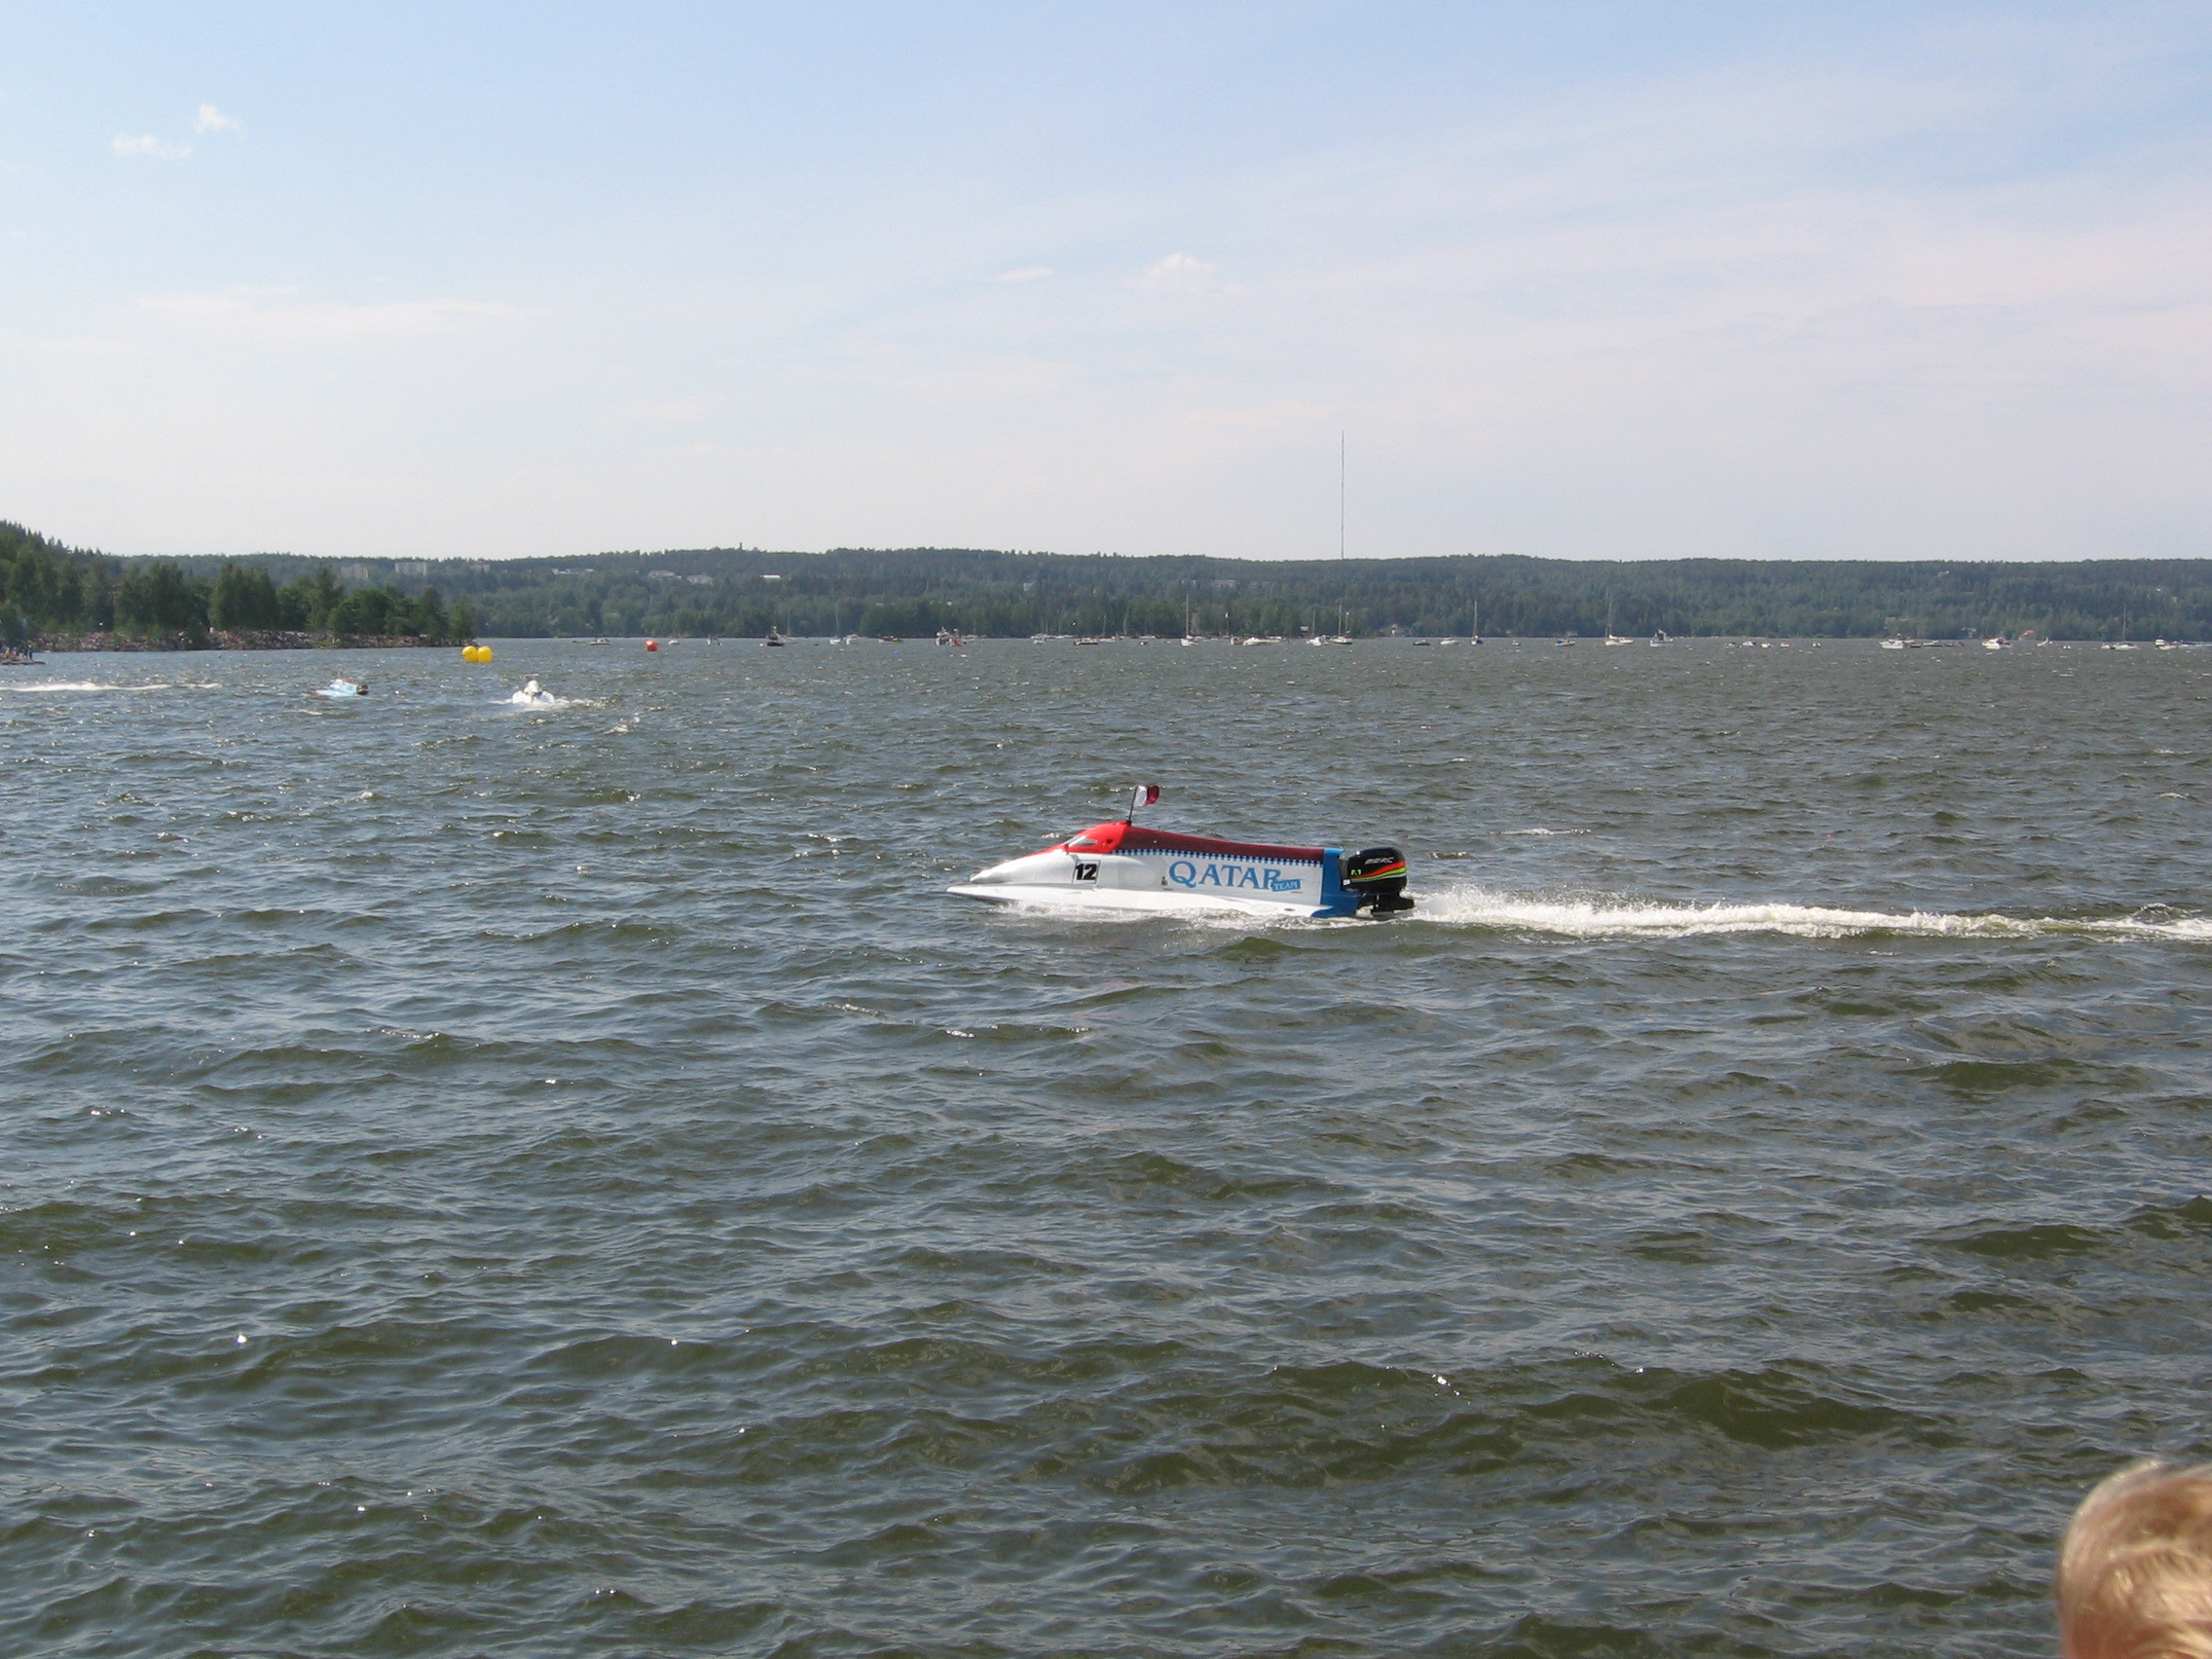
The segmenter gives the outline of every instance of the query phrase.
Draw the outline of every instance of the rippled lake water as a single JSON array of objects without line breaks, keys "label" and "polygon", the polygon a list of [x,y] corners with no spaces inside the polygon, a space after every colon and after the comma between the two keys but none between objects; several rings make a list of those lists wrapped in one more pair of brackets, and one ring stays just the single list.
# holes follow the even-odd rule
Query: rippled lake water
[{"label": "rippled lake water", "polygon": [[[1598,646],[716,645],[502,642],[490,668],[442,652],[60,657],[0,674],[0,1652],[83,1655],[2008,1654],[2049,1652],[2049,1554],[2080,1492],[2129,1456],[2207,1456],[2210,653]],[[1386,924],[1074,920],[1003,913],[941,895],[946,882],[1104,817],[1143,778],[1167,787],[1154,822],[1203,833],[1407,847],[1420,910]],[[336,670],[371,682],[358,705],[307,697]],[[531,674],[566,707],[501,703]]]}]

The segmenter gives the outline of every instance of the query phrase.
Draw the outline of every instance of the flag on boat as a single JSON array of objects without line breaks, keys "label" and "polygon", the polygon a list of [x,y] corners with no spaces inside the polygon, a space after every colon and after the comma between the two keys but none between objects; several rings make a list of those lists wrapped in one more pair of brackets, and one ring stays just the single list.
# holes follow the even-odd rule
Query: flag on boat
[{"label": "flag on boat", "polygon": [[1140,784],[1133,789],[1128,816],[1132,819],[1136,811],[1143,807],[1155,804],[1161,797],[1161,787],[1156,784]]}]

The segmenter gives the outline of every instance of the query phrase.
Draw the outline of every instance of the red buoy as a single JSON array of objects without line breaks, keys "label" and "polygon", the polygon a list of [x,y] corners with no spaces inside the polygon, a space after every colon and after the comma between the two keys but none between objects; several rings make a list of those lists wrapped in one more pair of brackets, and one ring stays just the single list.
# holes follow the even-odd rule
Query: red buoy
[{"label": "red buoy", "polygon": [[658,647],[657,641],[649,638],[645,643],[645,649],[648,651],[657,651]]}]

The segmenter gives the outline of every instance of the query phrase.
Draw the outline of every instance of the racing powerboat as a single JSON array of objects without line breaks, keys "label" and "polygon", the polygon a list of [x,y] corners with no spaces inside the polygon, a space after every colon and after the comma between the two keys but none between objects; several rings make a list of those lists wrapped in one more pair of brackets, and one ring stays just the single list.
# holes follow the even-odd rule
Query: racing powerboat
[{"label": "racing powerboat", "polygon": [[368,693],[365,682],[352,681],[337,677],[327,685],[315,688],[312,694],[324,698],[340,700],[361,697]]},{"label": "racing powerboat", "polygon": [[1348,854],[1338,848],[1252,843],[1183,834],[1138,826],[1134,814],[1161,798],[1159,785],[1138,786],[1125,819],[1097,825],[1051,847],[993,866],[947,890],[954,895],[1006,904],[1164,913],[1234,912],[1272,917],[1383,917],[1413,909],[1415,902],[1404,895],[1408,864],[1398,849],[1381,845]]}]

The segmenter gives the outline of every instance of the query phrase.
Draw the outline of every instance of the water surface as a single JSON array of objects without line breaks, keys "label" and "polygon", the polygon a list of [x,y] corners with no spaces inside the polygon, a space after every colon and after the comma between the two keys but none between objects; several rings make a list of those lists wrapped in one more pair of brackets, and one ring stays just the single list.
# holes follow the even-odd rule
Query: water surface
[{"label": "water surface", "polygon": [[[2049,1551],[2079,1493],[2125,1456],[2207,1455],[2204,1284],[2212,1260],[2208,654],[1644,646],[706,645],[511,644],[482,668],[445,652],[59,656],[0,678],[0,1649],[69,1655],[2015,1654],[2049,1650]],[[1203,833],[1407,847],[1421,909],[1390,924],[1039,918],[942,898],[947,881],[1116,813],[1133,780],[1166,786],[1157,823]],[[371,682],[357,706],[308,698],[335,671]],[[532,674],[567,707],[502,703]]]}]

